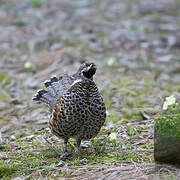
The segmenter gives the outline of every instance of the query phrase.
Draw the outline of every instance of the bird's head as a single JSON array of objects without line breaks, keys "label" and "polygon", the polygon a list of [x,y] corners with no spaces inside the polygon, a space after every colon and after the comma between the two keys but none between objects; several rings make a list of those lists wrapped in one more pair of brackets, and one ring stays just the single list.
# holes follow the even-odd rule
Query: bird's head
[{"label": "bird's head", "polygon": [[86,62],[82,64],[81,65],[78,71],[80,76],[83,77],[90,79],[91,79],[96,72],[96,67],[94,63],[90,63]]}]

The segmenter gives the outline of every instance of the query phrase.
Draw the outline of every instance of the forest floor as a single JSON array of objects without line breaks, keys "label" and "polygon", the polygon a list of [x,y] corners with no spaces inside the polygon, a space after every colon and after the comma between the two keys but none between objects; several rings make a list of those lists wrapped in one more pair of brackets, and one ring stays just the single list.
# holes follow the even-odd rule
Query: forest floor
[{"label": "forest floor", "polygon": [[[162,105],[165,97],[173,94],[180,99],[180,0],[153,0],[149,1],[139,0],[110,0],[97,1],[93,0],[78,0],[74,1],[68,0],[0,0],[0,179],[10,179],[18,177],[22,179],[56,179],[60,178],[71,179],[180,179],[180,169],[176,166],[154,163],[153,131],[154,119],[162,112]],[[108,116],[105,124],[96,138],[91,140],[92,146],[82,150],[79,154],[75,154],[66,159],[62,159],[58,153],[52,149],[45,139],[51,143],[58,150],[64,144],[61,140],[51,134],[48,125],[48,109],[31,101],[37,89],[42,88],[44,80],[48,79],[54,74],[59,75],[65,72],[72,74],[76,71],[80,63],[85,60],[96,62],[98,68],[95,80],[105,101]],[[118,136],[113,140],[108,136],[112,133]],[[69,149],[73,150],[69,144]]]}]

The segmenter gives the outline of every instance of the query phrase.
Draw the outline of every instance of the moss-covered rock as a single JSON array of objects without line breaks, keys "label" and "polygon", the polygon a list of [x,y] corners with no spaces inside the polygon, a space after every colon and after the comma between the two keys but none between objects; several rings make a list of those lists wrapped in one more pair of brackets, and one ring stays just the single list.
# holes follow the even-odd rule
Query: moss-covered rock
[{"label": "moss-covered rock", "polygon": [[155,129],[154,142],[154,156],[156,161],[168,163],[176,163],[180,164],[180,150],[179,152],[180,146],[180,111],[178,110],[174,111],[172,111],[167,114],[168,113],[159,116],[155,121],[155,126],[154,131]]}]

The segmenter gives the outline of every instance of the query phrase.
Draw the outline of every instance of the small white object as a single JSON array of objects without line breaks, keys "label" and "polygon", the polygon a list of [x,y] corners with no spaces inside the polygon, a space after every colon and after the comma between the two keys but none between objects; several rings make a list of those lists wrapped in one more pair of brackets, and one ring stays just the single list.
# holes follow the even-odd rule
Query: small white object
[{"label": "small white object", "polygon": [[32,67],[32,66],[31,62],[28,61],[24,63],[24,68],[27,69],[31,69]]},{"label": "small white object", "polygon": [[84,165],[88,164],[88,160],[85,158],[84,158],[80,160],[80,162],[83,166]]},{"label": "small white object", "polygon": [[12,138],[10,139],[14,141],[15,139],[16,141],[16,137],[13,135],[12,134],[10,138]]},{"label": "small white object", "polygon": [[112,132],[109,136],[110,137],[108,137],[110,141],[116,141],[117,139],[117,133],[116,132]]},{"label": "small white object", "polygon": [[116,59],[113,57],[109,58],[109,60],[107,62],[107,66],[111,67],[115,65],[116,63]]},{"label": "small white object", "polygon": [[60,160],[58,164],[57,163],[56,167],[64,167],[65,165],[64,161]]},{"label": "small white object", "polygon": [[163,110],[167,110],[169,108],[167,107],[176,103],[176,99],[174,95],[170,95],[172,96],[166,97],[166,99],[163,105]]}]

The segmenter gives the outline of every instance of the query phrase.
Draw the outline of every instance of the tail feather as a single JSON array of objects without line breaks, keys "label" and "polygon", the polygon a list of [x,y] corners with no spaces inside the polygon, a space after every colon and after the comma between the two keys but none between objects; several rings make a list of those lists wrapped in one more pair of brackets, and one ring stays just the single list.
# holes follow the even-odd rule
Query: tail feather
[{"label": "tail feather", "polygon": [[[34,95],[33,100],[36,101],[41,102],[46,104],[51,108],[49,109],[53,109],[57,103],[57,100],[62,96],[65,91],[64,82],[62,76],[59,78],[55,77],[57,76],[52,76],[50,80],[46,80],[44,83],[45,86],[47,90],[42,90],[36,91],[38,92]],[[70,76],[63,76],[66,78],[68,77],[70,80]],[[70,85],[70,82],[69,83]]]},{"label": "tail feather", "polygon": [[48,105],[50,105],[50,102],[48,96],[47,98],[48,92],[44,90],[38,90],[37,92],[32,99],[35,101],[43,102],[44,103]]},{"label": "tail feather", "polygon": [[46,80],[44,83],[45,87],[47,88],[49,93],[54,97],[56,98],[56,99],[62,95],[61,88],[62,90],[61,86],[62,86],[60,81],[56,76],[52,76],[50,80]]},{"label": "tail feather", "polygon": [[55,91],[53,87],[52,89],[51,81],[50,80],[46,80],[44,83],[44,84],[48,91],[51,96],[54,97],[56,92]]}]

